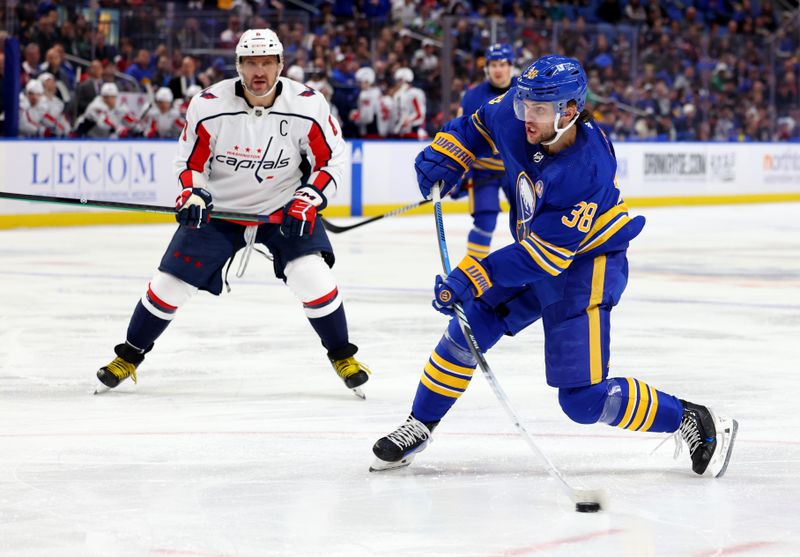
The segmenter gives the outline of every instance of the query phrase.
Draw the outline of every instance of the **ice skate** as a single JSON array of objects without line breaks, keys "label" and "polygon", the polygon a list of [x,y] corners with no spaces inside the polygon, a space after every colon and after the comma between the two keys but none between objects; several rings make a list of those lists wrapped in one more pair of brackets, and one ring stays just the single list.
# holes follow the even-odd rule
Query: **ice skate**
[{"label": "ice skate", "polygon": [[346,386],[352,390],[355,395],[363,400],[366,398],[364,392],[360,387],[368,381],[371,372],[367,366],[360,362],[353,356],[337,359],[330,358],[331,363],[338,376],[343,380]]},{"label": "ice skate", "polygon": [[719,417],[706,407],[683,401],[684,413],[679,429],[676,433],[676,441],[678,445],[677,455],[680,451],[680,438],[687,444],[692,462],[692,470],[699,475],[708,475],[712,477],[722,477],[726,471],[729,462],[738,428],[738,423],[735,419]]},{"label": "ice skate", "polygon": [[373,452],[376,458],[370,468],[371,472],[388,470],[408,466],[413,460],[416,454],[425,449],[430,442],[432,433],[438,422],[423,423],[415,418],[412,413],[408,418],[405,423],[386,436],[379,439],[373,447]]},{"label": "ice skate", "polygon": [[97,371],[97,378],[103,384],[95,389],[94,394],[98,394],[117,387],[122,381],[130,377],[135,384],[137,380],[136,370],[138,366],[144,359],[144,352],[140,351],[129,344],[126,343],[115,346],[114,350],[117,355],[115,359],[108,364]]}]

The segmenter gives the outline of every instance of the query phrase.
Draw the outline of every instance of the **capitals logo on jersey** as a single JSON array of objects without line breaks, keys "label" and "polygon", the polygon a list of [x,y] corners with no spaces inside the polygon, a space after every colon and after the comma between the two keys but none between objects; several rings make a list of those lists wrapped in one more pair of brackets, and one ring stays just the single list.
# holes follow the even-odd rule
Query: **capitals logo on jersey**
[{"label": "capitals logo on jersey", "polygon": [[516,191],[516,207],[517,211],[516,232],[517,240],[521,241],[527,237],[530,232],[533,217],[536,205],[536,197],[534,191],[534,187],[530,179],[525,172],[521,172],[517,178]]}]

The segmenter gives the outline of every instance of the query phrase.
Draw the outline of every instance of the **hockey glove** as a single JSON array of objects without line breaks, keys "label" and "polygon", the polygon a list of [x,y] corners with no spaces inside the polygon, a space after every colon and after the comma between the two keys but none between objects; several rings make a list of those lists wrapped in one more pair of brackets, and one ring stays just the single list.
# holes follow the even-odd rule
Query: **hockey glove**
[{"label": "hockey glove", "polygon": [[473,186],[472,170],[466,172],[458,183],[450,192],[450,197],[453,199],[459,199],[465,197],[469,195],[469,191]]},{"label": "hockey glove", "polygon": [[199,228],[210,222],[210,212],[213,208],[212,196],[207,190],[197,187],[192,188],[184,188],[176,200],[176,220],[182,225],[192,228]]},{"label": "hockey glove", "polygon": [[417,174],[418,186],[423,197],[430,198],[430,190],[437,182],[442,181],[441,193],[443,197],[455,186],[474,159],[474,155],[463,147],[457,138],[448,133],[440,132],[434,137],[432,144],[419,153],[415,160],[415,169]]},{"label": "hockey glove", "polygon": [[474,298],[478,298],[489,292],[493,285],[488,270],[476,259],[467,255],[447,277],[437,276],[434,288],[434,299],[432,303],[435,310],[447,315],[453,315],[453,304],[458,303],[464,303]]},{"label": "hockey glove", "polygon": [[280,228],[281,234],[286,237],[293,237],[306,238],[312,235],[317,214],[327,206],[327,200],[322,192],[311,186],[306,185],[299,188],[295,193],[291,200],[283,209],[283,219]]}]

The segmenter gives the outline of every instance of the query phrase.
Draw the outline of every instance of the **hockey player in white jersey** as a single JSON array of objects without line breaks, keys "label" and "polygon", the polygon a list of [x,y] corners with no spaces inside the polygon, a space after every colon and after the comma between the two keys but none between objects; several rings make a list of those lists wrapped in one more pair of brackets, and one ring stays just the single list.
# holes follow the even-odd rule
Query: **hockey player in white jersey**
[{"label": "hockey player in white jersey", "polygon": [[49,130],[47,115],[47,104],[44,98],[44,90],[40,80],[32,79],[26,85],[24,92],[24,102],[20,101],[19,112],[19,135],[23,137],[43,137],[53,135]]},{"label": "hockey player in white jersey", "polygon": [[397,122],[395,128],[395,135],[402,138],[424,139],[428,137],[425,127],[426,111],[426,100],[424,92],[412,85],[414,77],[412,70],[408,68],[398,68],[394,74],[394,80],[400,84],[394,95],[397,114]]},{"label": "hockey player in white jersey", "polygon": [[355,78],[360,90],[357,102],[357,109],[350,112],[349,119],[359,127],[359,134],[362,138],[373,139],[385,137],[390,133],[385,121],[380,118],[381,104],[383,95],[379,87],[375,85],[375,71],[369,67],[362,67],[356,71]]},{"label": "hockey player in white jersey", "polygon": [[130,130],[138,122],[135,117],[117,104],[119,93],[118,87],[113,83],[104,83],[100,90],[100,94],[91,101],[83,115],[76,122],[76,130],[79,136],[84,136],[94,138],[122,138],[127,136]]},{"label": "hockey player in white jersey", "polygon": [[[271,251],[275,273],[298,298],[309,321],[316,332],[337,375],[362,398],[359,387],[367,381],[369,370],[354,357],[358,348],[350,342],[344,309],[333,272],[334,254],[317,212],[322,210],[342,180],[346,149],[340,131],[322,94],[280,75],[283,63],[283,48],[276,34],[267,28],[243,32],[236,49],[236,65],[239,77],[214,84],[193,99],[179,141],[175,172],[181,189],[176,201],[178,228],[146,290],[131,316],[125,343],[115,346],[116,358],[97,372],[98,380],[111,389],[130,376],[135,382],[136,370],[180,308],[199,289],[218,295],[222,292],[226,265],[242,247],[245,251],[239,265],[242,274],[254,243],[261,243]],[[266,216],[270,222],[258,224],[209,218],[211,209]],[[287,376],[304,367],[300,362],[287,362]],[[264,314],[266,320],[280,327],[280,316]]]},{"label": "hockey player in white jersey", "polygon": [[173,93],[168,87],[160,87],[154,96],[155,106],[149,109],[145,115],[144,135],[149,138],[177,138],[184,125],[184,121],[181,117],[177,108],[173,107]]}]

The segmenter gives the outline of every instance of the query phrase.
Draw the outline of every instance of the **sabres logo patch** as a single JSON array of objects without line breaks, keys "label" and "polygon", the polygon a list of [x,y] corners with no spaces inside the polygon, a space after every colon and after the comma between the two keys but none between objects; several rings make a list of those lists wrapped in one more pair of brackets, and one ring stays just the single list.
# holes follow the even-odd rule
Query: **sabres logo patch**
[{"label": "sabres logo patch", "polygon": [[442,303],[446,303],[450,302],[451,298],[451,292],[448,290],[442,290],[439,294],[439,299]]}]

